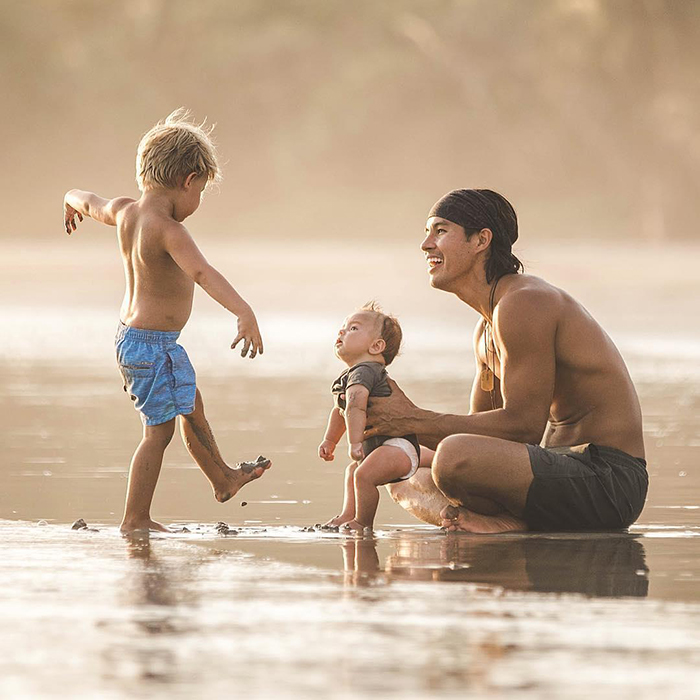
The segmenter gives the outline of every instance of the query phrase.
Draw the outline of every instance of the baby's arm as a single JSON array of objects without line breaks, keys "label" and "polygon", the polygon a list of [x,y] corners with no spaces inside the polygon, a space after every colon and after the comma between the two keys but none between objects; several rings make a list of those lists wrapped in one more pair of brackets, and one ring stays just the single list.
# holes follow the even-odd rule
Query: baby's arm
[{"label": "baby's arm", "polygon": [[242,339],[244,342],[241,354],[244,358],[250,349],[250,359],[259,354],[263,354],[263,344],[255,315],[252,309],[220,272],[210,265],[184,226],[174,222],[164,230],[164,246],[166,251],[180,268],[211,297],[238,318],[238,333],[231,346],[233,349]]},{"label": "baby's arm", "polygon": [[346,399],[345,420],[348,433],[349,453],[351,458],[357,461],[364,459],[364,454],[362,446],[363,435],[365,430],[366,420],[366,413],[369,394],[369,390],[364,386],[360,384],[354,384],[346,389]]},{"label": "baby's arm", "polygon": [[74,189],[66,193],[64,197],[64,224],[66,231],[69,235],[77,229],[76,215],[80,222],[85,215],[101,223],[112,226],[117,224],[116,217],[119,210],[135,200],[127,197],[119,197],[111,200],[105,199],[93,193]]},{"label": "baby's arm", "polygon": [[336,406],[330,412],[327,426],[323,441],[319,446],[318,450],[320,458],[326,461],[332,461],[334,458],[334,452],[338,442],[344,433],[346,428],[344,420],[340,411]]}]

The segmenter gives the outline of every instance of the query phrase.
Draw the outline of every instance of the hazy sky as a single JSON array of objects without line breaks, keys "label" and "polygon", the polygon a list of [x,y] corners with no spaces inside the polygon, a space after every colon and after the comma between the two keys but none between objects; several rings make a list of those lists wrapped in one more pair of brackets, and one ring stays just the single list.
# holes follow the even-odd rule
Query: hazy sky
[{"label": "hazy sky", "polygon": [[0,7],[0,80],[6,106],[1,115],[6,152],[3,189],[11,219],[3,229],[5,236],[58,236],[62,193],[75,186],[108,195],[135,194],[134,155],[141,134],[181,104],[217,123],[216,136],[224,166],[224,182],[197,215],[196,225],[222,237],[245,231],[264,238],[398,237],[420,235],[428,207],[444,192],[455,187],[490,187],[504,193],[519,210],[522,231],[533,237],[578,238],[697,239],[700,177],[700,92],[697,75],[700,53],[700,4],[690,0],[367,0],[227,1],[143,0],[29,0]]}]

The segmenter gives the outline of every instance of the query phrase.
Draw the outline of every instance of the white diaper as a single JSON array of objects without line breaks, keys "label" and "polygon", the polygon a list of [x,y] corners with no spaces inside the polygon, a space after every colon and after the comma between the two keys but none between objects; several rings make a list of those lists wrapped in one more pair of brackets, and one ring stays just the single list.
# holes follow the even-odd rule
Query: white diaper
[{"label": "white diaper", "polygon": [[419,457],[413,444],[404,438],[392,438],[382,443],[382,446],[390,446],[399,448],[410,458],[411,468],[407,474],[399,479],[397,481],[410,479],[417,471],[419,464]]}]

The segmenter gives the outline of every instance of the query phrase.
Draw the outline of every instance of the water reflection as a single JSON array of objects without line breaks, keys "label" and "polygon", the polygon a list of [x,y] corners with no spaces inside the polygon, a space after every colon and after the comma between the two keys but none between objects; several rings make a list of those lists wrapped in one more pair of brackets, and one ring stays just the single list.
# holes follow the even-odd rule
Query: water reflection
[{"label": "water reflection", "polygon": [[126,570],[126,579],[122,585],[121,603],[127,610],[126,623],[112,638],[114,642],[105,648],[103,654],[104,671],[103,676],[106,680],[129,679],[138,683],[170,684],[176,680],[178,668],[178,659],[172,648],[172,637],[186,632],[178,618],[178,604],[182,598],[182,593],[178,592],[169,567],[163,563],[154,550],[154,544],[148,531],[125,536],[126,550],[129,565]]},{"label": "water reflection", "polygon": [[622,533],[538,536],[500,536],[494,537],[451,535],[440,538],[419,538],[399,535],[382,568],[377,551],[377,542],[371,538],[342,543],[345,582],[350,585],[365,586],[395,580],[413,580],[458,581],[502,588],[508,590],[547,593],[573,593],[591,597],[647,597],[649,585],[649,573],[643,544],[637,536]]}]

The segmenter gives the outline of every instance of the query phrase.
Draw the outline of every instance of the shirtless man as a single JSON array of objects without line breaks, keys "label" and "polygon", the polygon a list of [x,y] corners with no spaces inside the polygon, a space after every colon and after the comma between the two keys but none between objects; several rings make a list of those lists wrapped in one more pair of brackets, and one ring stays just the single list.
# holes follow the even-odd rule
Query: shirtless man
[{"label": "shirtless man", "polygon": [[217,501],[227,502],[242,486],[261,476],[271,463],[263,458],[231,468],[224,462],[205,416],[201,393],[196,385],[195,372],[183,347],[176,342],[191,314],[195,282],[237,318],[237,334],[231,348],[242,342],[242,355],[253,358],[264,350],[254,311],[223,276],[206,260],[182,222],[197,210],[206,185],[220,176],[216,153],[208,132],[187,120],[187,111],[180,109],[148,131],[139,144],[137,156],[137,180],[143,195],[137,200],[126,197],[106,199],[87,191],[71,190],[64,197],[64,228],[70,235],[86,215],[103,224],[116,227],[126,280],[126,289],[115,340],[117,360],[125,389],[143,422],[143,437],[131,461],[124,514],[120,530],[125,533],[143,530],[169,531],[165,526],[151,519],[150,509],[165,450],[173,436],[178,415],[185,446],[211,484]]},{"label": "shirtless man", "polygon": [[412,479],[389,487],[395,501],[422,520],[452,530],[486,533],[523,530],[605,530],[625,528],[637,519],[643,507],[648,485],[639,400],[623,359],[610,338],[584,308],[567,293],[534,276],[522,274],[522,264],[510,251],[519,233],[515,211],[504,197],[490,190],[454,190],[438,201],[430,211],[423,245],[432,287],[453,293],[482,315],[474,331],[476,374],[472,388],[469,416],[438,413],[418,408],[392,382],[393,396],[372,399],[366,424],[373,426],[367,434],[401,435],[415,432],[422,446],[421,463],[428,463],[436,447],[430,471],[421,468]]}]

